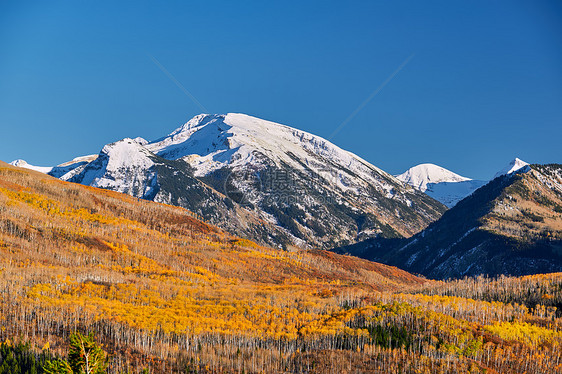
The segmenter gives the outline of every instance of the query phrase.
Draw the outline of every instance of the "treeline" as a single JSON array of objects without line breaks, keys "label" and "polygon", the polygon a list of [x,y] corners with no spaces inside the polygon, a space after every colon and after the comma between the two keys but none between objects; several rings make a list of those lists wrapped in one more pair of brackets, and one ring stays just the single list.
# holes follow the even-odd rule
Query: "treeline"
[{"label": "treeline", "polygon": [[41,374],[45,373],[44,368],[47,362],[50,362],[53,358],[49,351],[45,350],[38,352],[32,349],[30,342],[19,342],[13,343],[9,340],[0,343],[0,374]]},{"label": "treeline", "polygon": [[562,273],[554,273],[552,274],[541,274],[518,277],[501,276],[494,278],[483,276],[467,278],[445,282],[435,283],[430,287],[425,288],[422,292],[429,295],[443,295],[482,300],[491,302],[495,301],[507,304],[518,304],[523,305],[544,317],[555,312],[559,318],[562,310]]}]

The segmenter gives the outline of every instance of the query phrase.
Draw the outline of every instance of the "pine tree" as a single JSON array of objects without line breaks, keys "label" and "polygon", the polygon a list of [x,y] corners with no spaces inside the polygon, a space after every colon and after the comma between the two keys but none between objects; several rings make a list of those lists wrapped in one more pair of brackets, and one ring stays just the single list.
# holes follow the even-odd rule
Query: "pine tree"
[{"label": "pine tree", "polygon": [[106,353],[95,341],[92,333],[86,336],[79,333],[75,333],[70,336],[70,347],[68,361],[59,359],[47,362],[44,367],[45,372],[49,374],[102,374],[106,372],[108,363],[108,359]]}]

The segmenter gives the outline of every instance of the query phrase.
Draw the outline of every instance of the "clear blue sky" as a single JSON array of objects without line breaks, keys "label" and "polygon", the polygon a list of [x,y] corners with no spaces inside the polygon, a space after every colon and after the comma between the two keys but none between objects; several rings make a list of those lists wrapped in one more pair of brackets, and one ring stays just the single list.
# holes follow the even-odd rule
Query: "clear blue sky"
[{"label": "clear blue sky", "polygon": [[328,138],[334,130],[411,55],[415,56],[333,139],[334,143],[357,154],[388,172],[398,173],[418,163],[432,162],[472,178],[487,178],[516,156],[530,162],[562,162],[562,1],[500,1],[280,1],[199,1],[184,2],[46,1],[1,1],[0,11],[0,160],[24,159],[35,165],[54,165],[84,154],[98,153],[104,144],[126,137],[141,136],[149,140],[163,136],[202,111],[151,60],[152,55],[212,113],[241,112],[293,126]]}]

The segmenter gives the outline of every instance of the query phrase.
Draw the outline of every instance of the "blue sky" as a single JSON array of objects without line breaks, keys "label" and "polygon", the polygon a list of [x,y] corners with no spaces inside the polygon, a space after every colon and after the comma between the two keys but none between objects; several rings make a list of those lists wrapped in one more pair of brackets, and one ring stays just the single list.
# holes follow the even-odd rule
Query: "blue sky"
[{"label": "blue sky", "polygon": [[488,178],[516,156],[532,163],[562,162],[562,3],[558,1],[485,1],[285,1],[281,2],[185,1],[179,2],[47,1],[1,1],[0,11],[0,161],[22,158],[35,165],[55,165],[80,155],[98,153],[104,144],[126,137],[141,136],[149,140],[164,136],[202,110],[153,63],[154,57],[211,113],[241,112],[296,127],[327,138],[409,57],[413,56],[401,71],[338,132],[331,141],[395,175],[418,163],[432,162],[473,178]]}]

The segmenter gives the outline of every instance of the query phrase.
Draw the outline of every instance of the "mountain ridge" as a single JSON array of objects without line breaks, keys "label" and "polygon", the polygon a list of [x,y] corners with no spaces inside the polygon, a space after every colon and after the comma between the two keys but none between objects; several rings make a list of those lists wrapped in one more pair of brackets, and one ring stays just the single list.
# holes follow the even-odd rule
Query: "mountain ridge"
[{"label": "mountain ridge", "polygon": [[425,276],[443,279],[483,274],[495,276],[500,274],[517,275],[562,271],[562,165],[555,164],[543,165],[534,164],[520,168],[515,172],[499,176],[461,201],[421,232],[408,239],[384,240],[371,239],[351,246],[337,249],[337,253],[348,253],[394,265]]},{"label": "mountain ridge", "polygon": [[224,115],[199,114],[166,136],[147,143],[127,138],[104,147],[96,159],[87,161],[80,159],[53,175],[61,179],[119,191],[138,197],[181,206],[191,210],[210,222],[236,234],[262,243],[279,247],[290,245],[312,248],[329,248],[375,236],[394,237],[409,236],[417,232],[439,217],[446,208],[440,203],[404,184],[374,165],[318,136],[284,125],[237,113],[231,113]]}]

